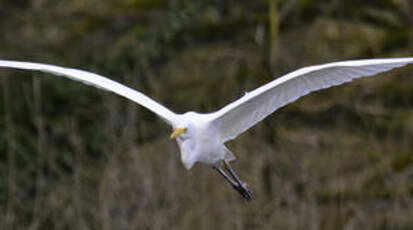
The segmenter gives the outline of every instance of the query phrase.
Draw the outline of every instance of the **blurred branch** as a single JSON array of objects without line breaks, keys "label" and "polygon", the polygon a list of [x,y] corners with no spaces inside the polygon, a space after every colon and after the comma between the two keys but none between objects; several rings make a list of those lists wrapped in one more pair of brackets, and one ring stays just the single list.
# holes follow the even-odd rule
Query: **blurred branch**
[{"label": "blurred branch", "polygon": [[272,71],[273,62],[274,64],[275,62],[276,53],[278,48],[279,27],[279,13],[277,3],[279,2],[276,0],[269,0],[269,13],[268,11],[269,17],[270,37],[269,41],[270,45],[270,67]]},{"label": "blurred branch", "polygon": [[84,215],[82,215],[82,207],[84,207],[82,196],[83,185],[81,180],[83,172],[83,166],[84,156],[86,156],[86,152],[84,149],[85,145],[78,129],[76,121],[70,119],[68,123],[69,128],[70,132],[68,137],[73,148],[75,160],[74,164],[74,168],[73,181],[74,179],[73,191],[71,194],[71,198],[73,201],[73,205],[75,213],[74,214],[77,219],[77,223],[74,225],[76,229],[86,229],[86,225]]},{"label": "blurred branch", "polygon": [[15,218],[16,192],[16,163],[15,150],[16,145],[13,132],[14,128],[13,122],[11,117],[12,111],[10,102],[12,101],[10,97],[9,86],[9,82],[7,78],[3,77],[1,79],[3,94],[4,103],[5,133],[5,137],[7,145],[7,163],[8,167],[7,184],[7,200],[5,220],[5,229],[14,229]]},{"label": "blurred branch", "polygon": [[43,188],[43,184],[44,178],[42,173],[42,169],[44,166],[44,159],[43,155],[45,151],[44,149],[45,143],[45,138],[44,121],[42,116],[41,86],[41,78],[34,76],[32,79],[33,94],[34,106],[34,117],[37,133],[37,144],[36,171],[36,182],[35,189],[33,213],[33,220],[38,219],[35,217],[39,216],[42,211],[41,206],[41,198],[45,196],[42,194]]},{"label": "blurred branch", "polygon": [[270,32],[271,40],[274,41],[278,40],[279,32],[279,15],[277,3],[277,0],[269,0],[269,16],[270,28]]}]

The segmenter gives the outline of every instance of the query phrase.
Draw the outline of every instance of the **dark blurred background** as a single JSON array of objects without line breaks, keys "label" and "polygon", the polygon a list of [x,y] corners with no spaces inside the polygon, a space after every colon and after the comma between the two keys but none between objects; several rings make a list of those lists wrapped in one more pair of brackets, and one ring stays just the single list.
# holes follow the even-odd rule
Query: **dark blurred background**
[{"label": "dark blurred background", "polygon": [[[308,95],[281,109],[227,145],[239,158],[233,165],[255,191],[255,201],[247,203],[213,170],[199,164],[187,172],[181,164],[178,149],[174,141],[169,140],[170,128],[157,117],[143,108],[118,96],[79,83],[47,74],[0,69],[0,229],[322,229],[413,229],[413,66]],[[66,1],[44,0],[0,0],[0,58],[47,63],[83,69],[98,73],[137,89],[177,112],[182,113],[187,111],[212,112],[259,86],[300,67],[346,59],[413,56],[413,2],[409,0],[344,1],[336,0],[109,0],[78,0]]]}]

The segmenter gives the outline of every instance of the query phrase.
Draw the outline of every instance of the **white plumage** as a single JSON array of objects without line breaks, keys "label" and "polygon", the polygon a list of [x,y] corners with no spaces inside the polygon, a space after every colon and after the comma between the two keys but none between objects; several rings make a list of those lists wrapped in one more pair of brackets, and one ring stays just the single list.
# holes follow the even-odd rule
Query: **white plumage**
[{"label": "white plumage", "polygon": [[[121,84],[99,75],[81,70],[36,63],[0,60],[0,67],[42,71],[61,76],[116,93],[133,101],[147,108],[159,116],[174,129],[171,138],[176,138],[181,152],[181,160],[188,170],[197,162],[213,166],[218,169],[221,163],[227,163],[236,157],[225,147],[224,142],[233,139],[281,107],[290,103],[311,92],[349,82],[354,79],[373,75],[406,65],[413,62],[413,57],[403,58],[373,59],[336,62],[302,68],[270,82],[246,94],[239,99],[229,104],[216,112],[205,114],[190,112],[183,114],[176,114],[143,94]],[[251,193],[238,178],[231,179],[226,178],[246,199],[251,200]]]}]

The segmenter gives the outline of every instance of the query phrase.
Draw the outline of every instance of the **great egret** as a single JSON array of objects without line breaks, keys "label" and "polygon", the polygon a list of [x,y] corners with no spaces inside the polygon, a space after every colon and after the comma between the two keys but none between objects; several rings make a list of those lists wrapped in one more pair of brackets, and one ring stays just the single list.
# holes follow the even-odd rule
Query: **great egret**
[{"label": "great egret", "polygon": [[228,163],[236,158],[233,153],[225,147],[224,143],[234,138],[254,125],[279,108],[296,100],[302,96],[314,91],[342,84],[361,77],[370,76],[412,63],[413,57],[405,58],[374,59],[345,61],[313,66],[302,68],[272,81],[246,94],[242,97],[213,113],[204,114],[193,112],[189,112],[182,114],[176,114],[143,94],[119,83],[99,75],[81,70],[37,63],[0,60],[0,67],[31,70],[46,72],[56,75],[66,77],[95,87],[113,92],[131,100],[147,108],[159,116],[174,129],[169,138],[176,140],[181,152],[181,161],[188,170],[197,162],[211,166],[215,169],[248,201],[252,200],[252,193],[247,184],[241,181]]}]

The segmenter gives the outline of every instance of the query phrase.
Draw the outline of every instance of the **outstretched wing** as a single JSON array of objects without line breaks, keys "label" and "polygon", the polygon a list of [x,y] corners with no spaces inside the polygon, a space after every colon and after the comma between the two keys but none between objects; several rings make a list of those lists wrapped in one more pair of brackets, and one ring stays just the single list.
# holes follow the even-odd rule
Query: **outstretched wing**
[{"label": "outstretched wing", "polygon": [[407,58],[373,59],[336,62],[327,64],[312,66],[299,69],[275,80],[252,91],[236,101],[226,106],[214,113],[210,114],[213,123],[216,127],[222,141],[223,142],[233,139],[281,107],[294,101],[301,97],[314,91],[342,84],[357,78],[369,76],[403,66],[409,63],[413,63],[413,58]]},{"label": "outstretched wing", "polygon": [[10,68],[32,70],[50,73],[56,75],[72,79],[72,80],[79,81],[85,84],[90,85],[102,89],[110,91],[129,99],[145,107],[159,116],[168,124],[173,125],[177,118],[177,114],[174,113],[160,104],[143,94],[119,83],[111,80],[105,77],[86,71],[69,68],[62,67],[46,64],[12,61],[0,60],[0,67],[6,67]]}]

